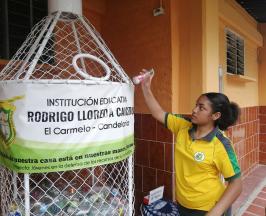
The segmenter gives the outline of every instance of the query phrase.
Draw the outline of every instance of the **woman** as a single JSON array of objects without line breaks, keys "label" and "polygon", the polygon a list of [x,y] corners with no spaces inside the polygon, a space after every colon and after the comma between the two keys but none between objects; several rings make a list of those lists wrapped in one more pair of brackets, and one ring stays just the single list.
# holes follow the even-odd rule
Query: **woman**
[{"label": "woman", "polygon": [[[165,112],[161,107],[153,95],[151,88],[152,75],[145,78],[141,84],[144,97],[147,105],[155,119],[164,124],[167,128],[173,132],[176,137],[175,150],[175,169],[176,175],[175,179],[176,189],[176,197],[179,207],[180,216],[199,216],[204,215],[211,216],[230,215],[229,210],[232,204],[240,194],[242,189],[242,184],[240,176],[240,170],[231,141],[227,138],[223,131],[235,123],[238,118],[239,110],[237,104],[231,103],[225,95],[220,93],[207,93],[200,95],[192,112],[191,120],[186,119],[174,114]],[[222,181],[221,174],[227,182],[226,188]]]}]

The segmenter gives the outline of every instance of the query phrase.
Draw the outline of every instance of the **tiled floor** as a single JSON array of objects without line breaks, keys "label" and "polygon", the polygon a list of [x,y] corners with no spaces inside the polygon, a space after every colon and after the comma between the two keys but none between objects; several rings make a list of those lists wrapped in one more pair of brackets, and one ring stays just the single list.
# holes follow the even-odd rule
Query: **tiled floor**
[{"label": "tiled floor", "polygon": [[243,190],[241,195],[240,196],[236,201],[233,206],[233,211],[235,216],[266,216],[266,166],[264,165],[260,165],[252,171],[243,181]]}]

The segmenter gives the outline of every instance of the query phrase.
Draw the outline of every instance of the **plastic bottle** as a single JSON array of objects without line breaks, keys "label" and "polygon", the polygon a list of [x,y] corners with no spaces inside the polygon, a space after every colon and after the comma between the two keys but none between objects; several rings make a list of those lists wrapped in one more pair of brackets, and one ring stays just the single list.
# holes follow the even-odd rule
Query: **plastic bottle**
[{"label": "plastic bottle", "polygon": [[133,79],[132,79],[134,84],[138,84],[142,82],[147,76],[152,76],[154,73],[154,69],[150,69],[150,70],[143,74],[133,77]]},{"label": "plastic bottle", "polygon": [[20,213],[19,208],[18,206],[14,201],[11,205],[9,210],[11,211],[8,213],[8,216],[22,216],[21,211]]}]

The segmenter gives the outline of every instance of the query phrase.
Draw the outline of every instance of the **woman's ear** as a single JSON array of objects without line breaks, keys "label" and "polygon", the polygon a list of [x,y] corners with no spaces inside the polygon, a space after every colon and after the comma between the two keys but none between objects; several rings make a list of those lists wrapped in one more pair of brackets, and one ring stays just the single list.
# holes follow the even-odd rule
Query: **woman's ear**
[{"label": "woman's ear", "polygon": [[215,121],[221,117],[221,113],[219,112],[214,113],[212,115],[212,119]]}]

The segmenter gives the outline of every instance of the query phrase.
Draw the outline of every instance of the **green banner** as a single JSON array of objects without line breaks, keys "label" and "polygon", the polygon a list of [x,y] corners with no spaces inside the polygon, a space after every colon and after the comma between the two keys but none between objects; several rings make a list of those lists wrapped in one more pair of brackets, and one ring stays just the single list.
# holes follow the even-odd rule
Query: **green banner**
[{"label": "green banner", "polygon": [[[20,173],[33,173],[50,172],[51,170],[62,171],[92,167],[100,165],[114,163],[125,159],[132,155],[134,150],[134,139],[133,135],[123,139],[110,142],[100,143],[95,143],[86,147],[68,150],[58,149],[46,149],[38,148],[36,149],[32,148],[22,147],[24,142],[28,143],[31,141],[26,141],[17,139],[13,144],[11,148],[7,151],[3,147],[3,145],[0,145],[0,157],[3,164],[10,169]],[[40,146],[45,143],[39,143]],[[50,145],[47,142],[46,145]],[[30,156],[34,154],[34,157]],[[14,153],[18,152],[19,154]]]}]

